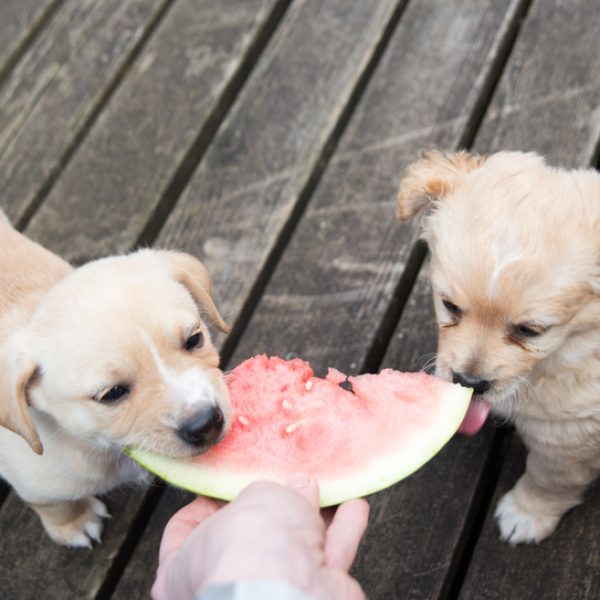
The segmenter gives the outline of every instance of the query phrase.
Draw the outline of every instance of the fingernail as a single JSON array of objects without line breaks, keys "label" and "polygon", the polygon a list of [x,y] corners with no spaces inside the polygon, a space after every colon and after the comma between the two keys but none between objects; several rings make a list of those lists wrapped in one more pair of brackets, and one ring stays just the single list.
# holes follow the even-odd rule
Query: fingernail
[{"label": "fingernail", "polygon": [[307,487],[309,485],[310,479],[308,475],[303,473],[295,473],[289,477],[286,481],[286,485],[291,488],[295,489],[299,489]]}]

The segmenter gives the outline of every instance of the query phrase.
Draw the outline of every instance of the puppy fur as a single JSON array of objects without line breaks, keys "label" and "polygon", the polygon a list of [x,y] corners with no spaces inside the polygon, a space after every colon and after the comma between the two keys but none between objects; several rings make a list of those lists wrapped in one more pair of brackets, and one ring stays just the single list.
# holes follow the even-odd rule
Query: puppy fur
[{"label": "puppy fur", "polygon": [[563,514],[581,501],[584,490],[600,471],[600,174],[591,170],[569,170],[549,167],[540,156],[532,153],[502,152],[487,157],[431,151],[409,166],[400,184],[397,202],[397,217],[406,220],[425,208],[421,231],[432,253],[431,278],[439,334],[436,374],[451,381],[461,372],[490,383],[490,388],[478,397],[492,406],[492,414],[513,422],[528,448],[527,469],[512,490],[501,499],[495,512],[502,538],[512,543],[538,542],[553,532]]},{"label": "puppy fur", "polygon": [[[202,315],[224,332],[227,328],[210,297],[210,281],[202,263],[183,253],[143,250],[132,254],[98,260],[77,269],[14,230],[0,213],[0,474],[39,515],[48,534],[58,543],[83,547],[100,538],[103,517],[107,516],[105,505],[94,497],[122,484],[147,480],[141,469],[122,453],[127,445],[136,445],[175,457],[187,457],[207,449],[198,443],[187,443],[178,432],[204,408],[218,406],[223,414],[222,436],[229,424],[229,400],[217,353]],[[122,385],[119,398],[111,400],[110,390]]]}]

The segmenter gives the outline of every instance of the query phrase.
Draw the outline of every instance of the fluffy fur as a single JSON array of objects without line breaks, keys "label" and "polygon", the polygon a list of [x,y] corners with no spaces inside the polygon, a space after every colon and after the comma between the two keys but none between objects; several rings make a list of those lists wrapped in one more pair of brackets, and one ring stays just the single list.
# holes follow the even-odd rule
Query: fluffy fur
[{"label": "fluffy fur", "polygon": [[[0,474],[39,515],[48,534],[61,545],[86,546],[99,539],[106,507],[94,497],[122,484],[146,479],[144,473],[121,452],[130,443],[180,458],[206,450],[199,444],[188,443],[179,432],[207,406],[218,406],[223,414],[223,433],[229,423],[229,401],[217,354],[201,312],[225,332],[226,326],[211,299],[208,273],[195,258],[181,253],[145,250],[129,255],[98,260],[77,269],[15,231],[0,213],[0,455]],[[106,400],[106,392],[123,385],[128,392],[116,400]],[[199,344],[190,349],[190,337]]]},{"label": "fluffy fur", "polygon": [[600,470],[600,174],[591,170],[568,170],[549,167],[540,156],[532,153],[502,152],[485,158],[464,153],[433,152],[426,153],[408,169],[398,192],[397,216],[405,220],[426,207],[421,229],[432,253],[432,284],[439,334],[436,373],[450,381],[462,373],[491,385],[479,398],[490,404],[494,415],[514,422],[529,451],[526,470],[514,488],[500,500],[496,514],[502,538],[512,543],[539,541],[553,532],[564,512],[580,502],[584,491]]}]

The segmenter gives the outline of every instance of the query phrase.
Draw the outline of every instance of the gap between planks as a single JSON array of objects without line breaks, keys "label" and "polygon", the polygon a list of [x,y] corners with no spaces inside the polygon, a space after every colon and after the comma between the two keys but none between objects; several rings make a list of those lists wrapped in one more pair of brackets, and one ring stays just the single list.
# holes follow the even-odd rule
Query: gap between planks
[{"label": "gap between planks", "polygon": [[19,45],[14,49],[12,53],[7,59],[2,69],[0,69],[0,85],[20,60],[41,32],[50,21],[61,5],[66,0],[53,0],[48,6],[40,17],[37,22],[33,23],[30,30],[25,36]]},{"label": "gap between planks", "polygon": [[14,226],[18,231],[23,232],[52,189],[62,173],[93,126],[99,116],[125,77],[130,68],[142,51],[154,32],[163,20],[170,9],[174,4],[176,0],[165,0],[164,4],[149,23],[144,32],[117,73],[101,95],[97,103],[86,120],[68,144],[55,169],[49,174],[44,183],[37,192],[29,205]]},{"label": "gap between planks", "polygon": [[[439,596],[439,600],[453,600],[458,597],[494,494],[505,454],[507,430],[497,430],[494,434],[490,450],[483,471],[485,475],[477,484],[473,502],[469,508],[464,529],[459,537],[456,550],[446,574]],[[366,356],[360,372],[375,372],[379,369],[394,332],[399,322],[413,287],[427,255],[427,248],[424,242],[417,240],[411,250],[403,274],[400,279],[388,308],[380,322],[374,341]],[[523,0],[520,5],[513,21],[506,24],[509,30],[506,36],[502,36],[495,63],[486,78],[482,87],[482,92],[467,120],[456,149],[472,149],[478,131],[507,65],[522,26],[527,17],[533,0]],[[594,155],[600,160],[600,138]]]}]

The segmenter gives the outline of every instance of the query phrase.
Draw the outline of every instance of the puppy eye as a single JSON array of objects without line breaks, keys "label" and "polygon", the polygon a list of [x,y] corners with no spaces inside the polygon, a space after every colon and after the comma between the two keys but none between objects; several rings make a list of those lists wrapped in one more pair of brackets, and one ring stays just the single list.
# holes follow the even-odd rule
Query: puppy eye
[{"label": "puppy eye", "polygon": [[450,301],[446,299],[445,298],[442,302],[447,311],[451,314],[456,317],[460,317],[462,314],[462,310],[456,305]]},{"label": "puppy eye", "polygon": [[527,325],[521,324],[513,326],[513,334],[521,338],[532,338],[537,337],[541,335],[542,331],[537,330]]},{"label": "puppy eye", "polygon": [[100,402],[107,403],[112,403],[122,399],[129,394],[129,388],[125,386],[121,385],[116,385],[101,393],[96,399]]},{"label": "puppy eye", "polygon": [[189,336],[185,342],[184,346],[187,351],[191,351],[202,346],[204,342],[204,336],[201,331],[197,331],[190,336]]}]

